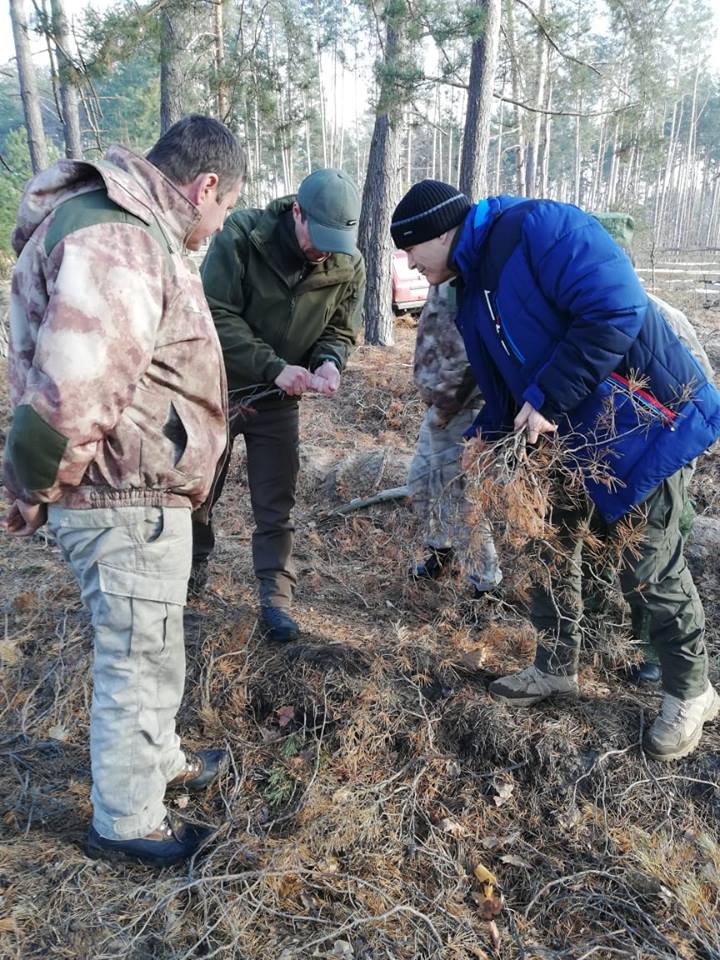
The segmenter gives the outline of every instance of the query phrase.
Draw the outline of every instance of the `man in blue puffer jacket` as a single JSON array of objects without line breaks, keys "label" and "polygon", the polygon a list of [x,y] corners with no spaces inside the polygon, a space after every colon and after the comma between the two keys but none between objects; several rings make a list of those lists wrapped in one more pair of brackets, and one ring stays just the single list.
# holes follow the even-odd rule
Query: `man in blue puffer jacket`
[{"label": "man in blue puffer jacket", "polygon": [[533,597],[531,619],[543,638],[531,667],[491,684],[491,696],[509,705],[528,706],[552,696],[576,696],[580,637],[582,529],[589,517],[600,534],[612,538],[619,521],[640,504],[646,523],[640,556],[624,556],[619,578],[628,603],[650,614],[650,635],[662,665],[664,697],[661,712],[645,736],[645,750],[655,759],[674,760],[696,749],[704,723],[720,714],[720,699],[709,682],[702,607],[683,555],[678,523],[686,499],[687,465],[720,436],[720,394],[645,294],[627,256],[597,221],[574,206],[543,200],[491,197],[473,205],[451,185],[426,179],[410,189],[393,213],[391,230],[394,241],[433,285],[457,277],[460,305],[457,322],[485,405],[474,427],[486,440],[523,428],[532,444],[543,434],[558,431],[573,448],[584,475],[587,504],[554,503],[552,521],[565,548],[560,590],[539,584]]}]

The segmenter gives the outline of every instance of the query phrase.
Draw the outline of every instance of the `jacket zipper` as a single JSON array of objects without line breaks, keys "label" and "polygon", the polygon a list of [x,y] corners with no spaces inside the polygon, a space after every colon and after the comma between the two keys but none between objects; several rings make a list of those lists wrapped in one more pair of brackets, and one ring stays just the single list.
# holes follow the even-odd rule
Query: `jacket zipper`
[{"label": "jacket zipper", "polygon": [[524,364],[525,360],[510,336],[506,329],[504,337],[499,311],[493,301],[493,296],[490,290],[484,290],[484,294],[488,311],[495,328],[495,332],[501,345],[509,357],[514,357]]}]

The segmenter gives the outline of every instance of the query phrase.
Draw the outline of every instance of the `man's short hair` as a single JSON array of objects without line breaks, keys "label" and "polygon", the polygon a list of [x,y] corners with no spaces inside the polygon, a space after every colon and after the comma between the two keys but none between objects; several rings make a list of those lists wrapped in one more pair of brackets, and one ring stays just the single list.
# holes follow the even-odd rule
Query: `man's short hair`
[{"label": "man's short hair", "polygon": [[161,170],[170,180],[179,185],[189,184],[201,173],[214,172],[218,177],[218,199],[222,199],[225,193],[239,182],[245,175],[247,163],[245,151],[231,131],[221,122],[211,117],[199,114],[190,114],[173,124],[148,152],[146,159]]}]

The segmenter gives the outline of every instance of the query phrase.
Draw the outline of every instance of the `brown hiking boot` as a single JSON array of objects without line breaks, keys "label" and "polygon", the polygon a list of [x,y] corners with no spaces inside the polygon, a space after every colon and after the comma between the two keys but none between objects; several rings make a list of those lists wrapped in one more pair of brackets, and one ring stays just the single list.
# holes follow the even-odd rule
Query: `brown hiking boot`
[{"label": "brown hiking boot", "polygon": [[214,783],[221,774],[226,770],[228,763],[228,753],[223,749],[206,749],[195,752],[185,751],[185,767],[167,784],[168,788],[174,788],[181,787],[189,791],[194,792],[204,789]]}]

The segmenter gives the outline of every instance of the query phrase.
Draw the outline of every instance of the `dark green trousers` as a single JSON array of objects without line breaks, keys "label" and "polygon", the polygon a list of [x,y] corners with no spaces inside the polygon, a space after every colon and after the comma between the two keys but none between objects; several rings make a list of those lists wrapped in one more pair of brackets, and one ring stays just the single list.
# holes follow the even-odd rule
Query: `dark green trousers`
[{"label": "dark green trousers", "polygon": [[[691,468],[684,468],[657,486],[640,507],[646,516],[644,535],[635,555],[627,549],[621,558],[619,576],[622,592],[631,609],[633,624],[647,623],[650,641],[656,652],[662,669],[663,689],[684,700],[698,695],[706,688],[708,664],[704,638],[704,611],[684,557],[681,521],[688,501],[687,484],[692,473]],[[553,549],[543,549],[543,560],[551,573],[545,582],[538,583],[532,597],[531,620],[544,638],[536,653],[536,665],[551,674],[577,673],[581,633],[583,546],[582,527],[589,521],[592,532],[605,540],[618,537],[618,523],[605,523],[588,500],[583,506],[559,504],[554,505],[552,520],[557,539]]]},{"label": "dark green trousers", "polygon": [[[292,556],[294,526],[291,515],[295,502],[295,494],[299,463],[299,408],[297,399],[288,399],[268,402],[254,413],[243,413],[230,418],[231,443],[242,433],[246,443],[248,483],[255,527],[252,539],[253,562],[261,604],[289,608],[297,581]],[[193,523],[193,563],[207,560],[216,544],[211,520],[205,525],[195,519]],[[225,483],[230,457],[216,485],[212,504],[219,499]]]}]

